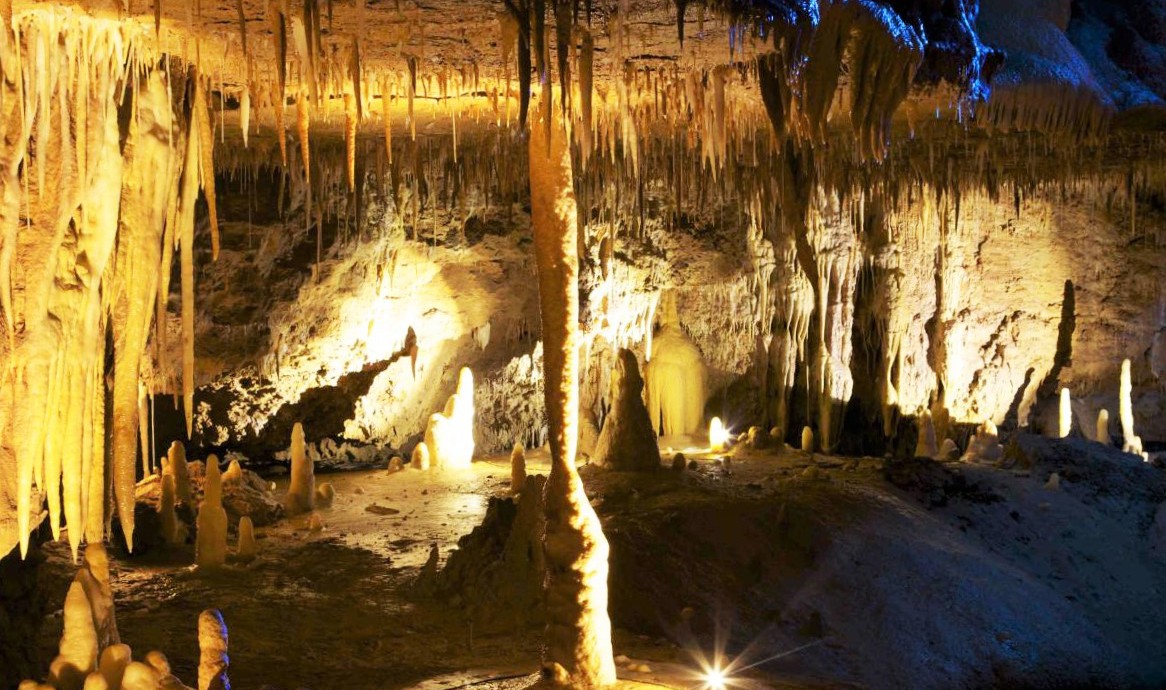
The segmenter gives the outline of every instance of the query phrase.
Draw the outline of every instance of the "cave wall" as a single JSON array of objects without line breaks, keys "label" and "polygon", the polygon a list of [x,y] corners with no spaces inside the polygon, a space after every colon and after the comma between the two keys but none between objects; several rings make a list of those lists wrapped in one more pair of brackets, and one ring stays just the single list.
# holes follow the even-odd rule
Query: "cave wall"
[{"label": "cave wall", "polygon": [[[807,425],[833,424],[839,437],[895,433],[899,420],[939,406],[947,410],[956,439],[958,425],[1009,419],[1043,429],[1037,390],[1054,365],[1067,279],[1075,288],[1072,354],[1053,382],[1074,392],[1077,426],[1090,436],[1098,408],[1116,409],[1117,374],[1123,357],[1133,360],[1139,425],[1148,440],[1166,439],[1166,417],[1159,401],[1161,307],[1161,208],[1148,182],[1133,191],[1139,209],[1132,217],[1125,175],[1104,175],[999,194],[973,187],[956,195],[924,184],[898,195],[816,193],[808,232],[809,264],[799,259],[792,239],[762,230],[767,214],[731,194],[701,212],[677,213],[660,181],[647,183],[642,220],[610,219],[597,210],[583,232],[583,451],[588,450],[606,412],[610,359],[616,347],[631,347],[643,361],[662,292],[674,292],[684,328],[701,350],[710,374],[710,411],[733,410],[728,422],[739,432],[752,423],[774,425],[779,405],[788,407],[791,436]],[[310,431],[371,448],[361,458],[381,457],[412,446],[453,389],[460,365],[475,371],[478,452],[503,453],[517,440],[537,447],[546,437],[528,214],[522,197],[481,190],[468,192],[466,208],[440,204],[411,218],[408,203],[382,188],[370,164],[359,223],[341,196],[319,237],[305,225],[293,191],[280,211],[248,224],[224,183],[224,247],[219,262],[202,264],[198,343],[208,351],[204,384],[197,393],[196,445],[242,449],[255,459],[269,459],[285,447],[292,408]],[[341,389],[349,404],[313,409],[310,392]],[[401,353],[411,328],[417,339],[417,363]],[[248,348],[234,348],[240,333],[251,334]],[[805,393],[822,382],[824,398]],[[498,150],[486,141],[481,158]]]}]

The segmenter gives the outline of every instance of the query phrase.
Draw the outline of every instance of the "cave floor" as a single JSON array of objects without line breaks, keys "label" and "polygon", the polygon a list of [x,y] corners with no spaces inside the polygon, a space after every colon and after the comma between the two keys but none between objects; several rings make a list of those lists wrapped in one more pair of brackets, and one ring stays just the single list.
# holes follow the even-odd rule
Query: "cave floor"
[{"label": "cave floor", "polygon": [[[920,460],[889,463],[880,458],[839,458],[792,450],[737,450],[723,456],[686,449],[683,441],[660,443],[665,465],[677,449],[696,463],[684,471],[641,474],[580,470],[612,547],[609,608],[617,612],[613,642],[623,680],[646,687],[698,688],[698,643],[673,640],[708,640],[727,610],[730,648],[766,660],[736,687],[1029,687],[1032,678],[1128,687],[1156,687],[1166,667],[1153,640],[1166,636],[1166,601],[1159,596],[1166,577],[1166,487],[1160,471],[1115,450],[1079,439],[1056,441],[1024,436],[1018,446],[1019,463],[1003,468]],[[231,632],[231,680],[240,688],[530,688],[541,654],[541,629],[476,630],[457,600],[436,601],[414,587],[435,543],[443,565],[460,538],[482,523],[490,497],[509,494],[509,457],[489,457],[462,471],[356,471],[316,475],[337,490],[333,506],[318,511],[326,527],[313,533],[302,516],[257,529],[259,558],[212,574],[192,570],[193,546],[157,550],[129,557],[114,550],[113,587],[121,638],[140,655],[153,648],[166,652],[179,679],[193,680],[197,674],[196,616],[206,607],[220,608]],[[73,572],[65,545],[49,544],[45,586],[61,601]],[[40,645],[47,661],[54,654],[60,627],[60,609],[43,627]],[[545,453],[527,452],[528,474],[547,473]],[[1060,473],[1060,489],[1045,486],[1053,471]]]},{"label": "cave floor", "polygon": [[[437,544],[442,564],[462,536],[482,522],[489,496],[509,494],[509,456],[481,458],[465,471],[350,471],[316,475],[317,486],[329,481],[337,492],[332,506],[318,510],[325,529],[310,532],[306,515],[255,528],[260,556],[250,564],[230,563],[220,572],[200,572],[191,567],[194,546],[159,548],[132,557],[115,550],[111,565],[116,614],[122,639],[140,655],[153,648],[165,651],[179,679],[197,678],[197,616],[204,608],[220,608],[231,632],[231,679],[236,687],[317,688],[506,688],[531,686],[541,653],[541,629],[515,630],[505,634],[480,634],[455,608],[412,595],[413,582]],[[615,652],[633,660],[621,660],[619,674],[626,687],[700,687],[692,661],[670,641],[616,631]],[[63,594],[73,570],[65,544],[47,544],[49,588]],[[59,609],[42,631],[42,655],[53,656],[61,626]],[[755,674],[755,680],[741,678],[739,687],[806,687]],[[530,451],[527,472],[546,474],[550,469],[546,452]],[[275,480],[279,496],[286,490],[287,477]],[[641,663],[652,671],[636,672]]]}]

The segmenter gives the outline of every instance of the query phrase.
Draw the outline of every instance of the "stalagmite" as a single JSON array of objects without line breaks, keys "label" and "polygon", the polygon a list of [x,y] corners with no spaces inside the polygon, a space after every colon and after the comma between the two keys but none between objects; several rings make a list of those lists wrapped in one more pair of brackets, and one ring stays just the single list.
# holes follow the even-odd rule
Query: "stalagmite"
[{"label": "stalagmite", "polygon": [[166,543],[172,545],[180,544],[185,540],[184,527],[178,520],[175,510],[175,477],[171,474],[163,474],[162,479],[161,495],[158,509],[162,536]]},{"label": "stalagmite", "polygon": [[108,554],[103,544],[99,542],[87,544],[85,551],[84,567],[78,571],[77,578],[82,584],[89,601],[99,646],[104,647],[120,642],[120,637],[117,628],[111,583]]},{"label": "stalagmite", "polygon": [[175,487],[175,497],[178,502],[188,502],[192,496],[189,474],[184,445],[178,441],[173,441],[168,450],[167,465],[169,473],[173,475]]},{"label": "stalagmite", "polygon": [[240,518],[238,529],[238,542],[236,554],[236,558],[240,561],[245,563],[255,559],[257,552],[257,546],[254,534],[253,522],[249,516],[244,516]]},{"label": "stalagmite", "polygon": [[86,678],[83,686],[83,690],[110,690],[110,687],[104,676],[98,672],[91,672]]},{"label": "stalagmite", "polygon": [[218,568],[226,562],[228,521],[226,512],[221,503],[222,494],[221,479],[217,456],[209,455],[206,462],[206,480],[204,488],[204,496],[197,519],[197,529],[195,562],[199,568]]},{"label": "stalagmite", "polygon": [[975,462],[987,464],[993,464],[1002,459],[1005,451],[999,441],[997,429],[994,423],[990,419],[984,421],[970,441],[962,458],[962,462]]},{"label": "stalagmite", "polygon": [[945,438],[940,448],[938,457],[936,459],[943,461],[953,461],[959,459],[959,450],[954,440],[950,438]]},{"label": "stalagmite", "polygon": [[650,358],[646,368],[646,379],[648,407],[653,429],[666,435],[690,434],[700,432],[703,420],[706,372],[700,351],[681,327],[674,293],[668,292],[662,297],[660,311],[661,328],[652,336]]},{"label": "stalagmite", "polygon": [[616,470],[641,471],[651,471],[660,467],[660,457],[655,435],[643,399],[643,381],[639,374],[638,363],[633,352],[625,348],[619,351],[611,374],[610,397],[610,409],[604,421],[593,455],[596,464]]},{"label": "stalagmite", "polygon": [[[543,135],[538,126],[532,126],[529,141],[531,208],[544,346],[545,402],[549,422],[552,465],[545,489],[546,531],[544,542],[547,570],[547,662],[555,679],[577,688],[605,687],[616,681],[607,604],[608,544],[574,464],[578,439],[579,376],[578,325],[579,314],[577,210],[574,195],[570,154],[562,124],[549,122],[549,137]],[[549,101],[552,91],[543,90],[542,117],[552,119],[557,111]]]},{"label": "stalagmite", "polygon": [[98,654],[98,644],[89,601],[80,582],[75,580],[70,586],[65,601],[63,613],[63,633],[60,640],[59,653],[50,668],[50,682],[59,690],[78,690],[83,686],[86,676],[97,668]]},{"label": "stalagmite", "polygon": [[709,448],[714,452],[719,452],[725,450],[730,440],[730,433],[725,427],[720,417],[713,417],[709,426]]},{"label": "stalagmite", "polygon": [[428,470],[431,464],[430,455],[427,444],[423,441],[416,444],[412,452],[410,465],[413,469],[420,470]]},{"label": "stalagmite", "polygon": [[444,412],[431,415],[425,434],[425,443],[431,455],[433,466],[445,469],[467,469],[473,461],[474,444],[473,427],[474,417],[473,394],[473,377],[469,368],[463,367],[460,371],[456,392],[448,399]]},{"label": "stalagmite", "polygon": [[917,443],[914,455],[916,457],[937,458],[939,451],[934,425],[929,411],[925,411],[917,418],[918,434]]},{"label": "stalagmite", "polygon": [[157,670],[144,663],[135,661],[127,665],[119,690],[160,690],[161,676]]},{"label": "stalagmite", "polygon": [[1134,428],[1134,422],[1131,397],[1132,391],[1131,363],[1129,359],[1124,359],[1121,366],[1119,389],[1119,416],[1123,440],[1123,444],[1128,447],[1136,436]]},{"label": "stalagmite", "polygon": [[326,482],[321,484],[316,488],[315,495],[315,504],[317,508],[327,508],[331,507],[335,496],[335,490],[331,483]]},{"label": "stalagmite", "polygon": [[524,445],[520,442],[516,442],[511,453],[511,492],[516,494],[521,492],[526,482],[526,463]]},{"label": "stalagmite", "polygon": [[130,646],[123,644],[117,644],[106,647],[100,654],[99,669],[110,688],[121,688],[126,669],[132,660],[132,652]]},{"label": "stalagmite", "polygon": [[1100,443],[1107,445],[1111,443],[1109,428],[1109,414],[1107,409],[1101,409],[1098,414],[1096,424],[1096,435],[1095,440]]},{"label": "stalagmite", "polygon": [[232,484],[237,484],[243,481],[244,477],[241,465],[237,459],[232,459],[229,464],[227,470],[223,472],[221,478],[223,485]]},{"label": "stalagmite", "polygon": [[293,427],[291,441],[290,453],[291,457],[291,479],[288,491],[284,501],[284,507],[289,515],[296,515],[308,512],[315,508],[315,493],[314,462],[307,456],[303,429],[302,424],[297,422]]},{"label": "stalagmite", "polygon": [[801,440],[801,450],[804,452],[813,452],[814,442],[814,436],[812,428],[808,426],[805,426],[802,431]]},{"label": "stalagmite", "polygon": [[229,664],[228,649],[228,631],[221,613],[213,608],[202,612],[199,617],[198,630],[200,654],[198,673],[198,690],[230,690],[230,683],[227,674]]},{"label": "stalagmite", "polygon": [[1072,411],[1070,394],[1069,389],[1063,387],[1060,392],[1058,415],[1058,438],[1064,438],[1068,437],[1071,431],[1072,423]]}]

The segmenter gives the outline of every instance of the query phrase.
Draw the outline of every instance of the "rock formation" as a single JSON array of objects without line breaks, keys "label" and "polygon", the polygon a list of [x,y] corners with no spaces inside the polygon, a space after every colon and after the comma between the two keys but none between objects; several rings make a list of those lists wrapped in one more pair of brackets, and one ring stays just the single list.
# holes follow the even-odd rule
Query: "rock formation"
[{"label": "rock formation", "polygon": [[1058,438],[1064,438],[1070,435],[1072,427],[1072,410],[1070,393],[1068,388],[1062,388],[1060,392],[1058,412]]},{"label": "rock formation", "polygon": [[521,442],[516,442],[511,454],[511,492],[517,494],[523,490],[527,479],[526,468],[525,450]]},{"label": "rock formation", "polygon": [[432,414],[425,432],[425,443],[428,448],[434,466],[446,469],[463,469],[469,467],[473,459],[474,447],[474,390],[472,373],[467,367],[462,367],[459,373],[457,388],[454,394],[448,399],[444,412]]},{"label": "rock formation", "polygon": [[651,352],[646,366],[647,396],[652,428],[666,435],[692,434],[701,430],[706,394],[706,370],[700,351],[681,327],[674,293],[668,292],[661,298],[659,331],[652,336],[650,342]]},{"label": "rock formation", "polygon": [[653,428],[643,401],[643,381],[639,373],[637,360],[634,353],[625,348],[618,351],[611,376],[610,409],[605,419],[592,458],[597,465],[615,470],[638,471],[654,471],[660,467],[660,457]]},{"label": "rock formation", "polygon": [[939,453],[939,448],[937,442],[935,428],[929,411],[925,411],[917,418],[918,436],[914,456],[919,457],[936,458]]},{"label": "rock formation", "polygon": [[1103,408],[1098,413],[1096,424],[1096,435],[1095,440],[1100,443],[1108,445],[1111,443],[1111,439],[1109,429],[1109,411]]},{"label": "rock formation", "polygon": [[222,493],[221,478],[217,457],[211,454],[207,459],[203,501],[200,506],[197,521],[195,561],[199,568],[217,568],[225,564],[227,553],[227,537],[228,521],[227,514],[222,505]]},{"label": "rock formation", "polygon": [[238,527],[238,543],[236,553],[236,558],[241,562],[246,563],[252,561],[257,555],[257,548],[252,520],[247,515],[240,519]]},{"label": "rock formation", "polygon": [[200,653],[198,672],[198,690],[230,690],[231,685],[226,674],[229,666],[228,647],[228,631],[221,613],[214,609],[207,609],[200,614],[198,624],[198,634]]},{"label": "rock formation", "polygon": [[553,121],[558,108],[545,99],[542,105],[544,123],[531,126],[529,137],[532,218],[544,348],[545,394],[550,430],[552,464],[545,490],[546,530],[544,549],[546,558],[547,636],[546,660],[556,681],[578,688],[602,687],[615,683],[616,677],[611,641],[611,625],[607,610],[608,544],[597,517],[588,500],[575,465],[579,397],[577,208],[575,203],[570,153],[562,123]]},{"label": "rock formation", "polygon": [[312,511],[315,506],[315,489],[314,464],[307,454],[305,446],[303,426],[297,422],[294,426],[292,431],[290,452],[291,458],[291,479],[284,503],[285,509],[288,515],[296,515]]},{"label": "rock formation", "polygon": [[410,467],[417,470],[429,470],[431,462],[428,446],[425,442],[418,442],[414,448],[411,456]]}]

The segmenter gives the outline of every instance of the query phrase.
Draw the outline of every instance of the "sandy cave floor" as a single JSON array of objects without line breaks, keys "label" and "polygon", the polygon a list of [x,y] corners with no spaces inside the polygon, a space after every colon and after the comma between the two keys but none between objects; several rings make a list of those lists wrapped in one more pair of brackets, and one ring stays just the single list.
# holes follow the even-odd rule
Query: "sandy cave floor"
[{"label": "sandy cave floor", "polygon": [[[582,469],[585,483],[613,545],[612,607],[643,636],[615,627],[614,652],[634,660],[620,665],[621,678],[651,687],[701,687],[692,652],[673,643],[681,610],[696,608],[693,629],[724,604],[738,620],[728,645],[736,650],[765,638],[759,656],[796,652],[748,673],[750,687],[1024,687],[1032,676],[1062,682],[1045,667],[1066,668],[1066,679],[1136,687],[1166,678],[1166,666],[1153,650],[1165,625],[1166,505],[1161,473],[1123,454],[1080,439],[1057,441],[1027,437],[1024,463],[1006,469],[956,463],[906,462],[891,476],[882,458],[839,458],[791,450],[735,450],[726,462],[708,453],[686,452],[697,468],[644,475]],[[316,475],[337,489],[333,507],[320,511],[326,529],[312,534],[301,517],[258,529],[260,557],[212,575],[192,571],[193,546],[114,559],[113,587],[121,635],[137,651],[163,649],[181,679],[197,677],[196,615],[208,606],[221,609],[231,631],[231,679],[238,688],[512,688],[532,686],[540,657],[541,629],[477,631],[457,603],[418,596],[413,584],[436,542],[442,562],[485,517],[489,497],[508,494],[509,458],[492,456],[463,472],[359,471]],[[49,590],[63,595],[73,571],[66,546],[47,545]],[[60,610],[43,626],[41,647],[50,658],[60,631]],[[548,472],[545,453],[528,452],[528,474]],[[664,441],[660,445],[665,461],[686,444]],[[1051,469],[1061,472],[1062,489],[1045,488]]]}]

